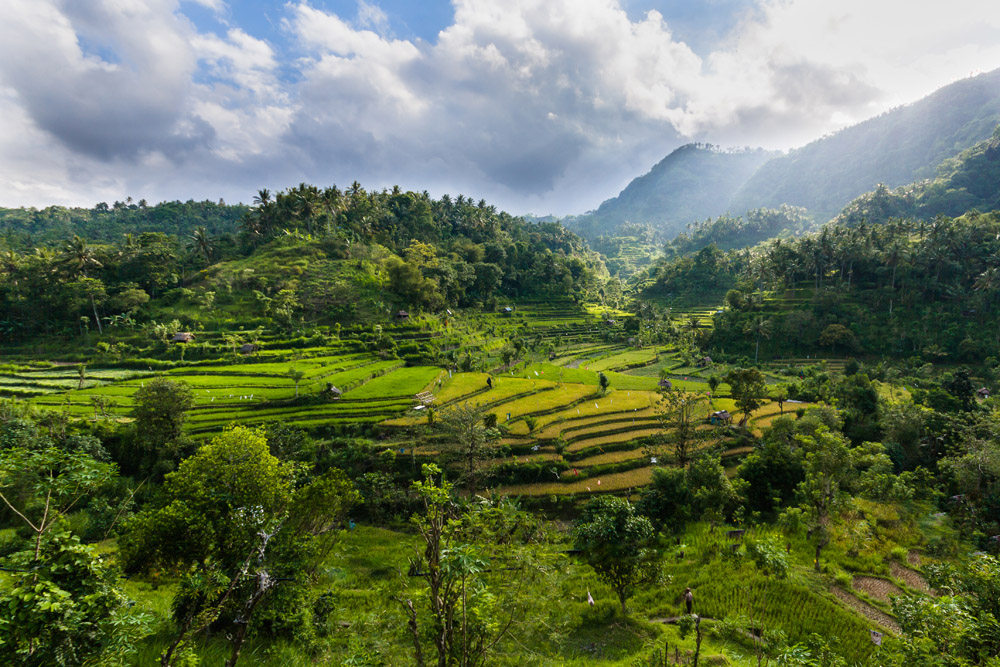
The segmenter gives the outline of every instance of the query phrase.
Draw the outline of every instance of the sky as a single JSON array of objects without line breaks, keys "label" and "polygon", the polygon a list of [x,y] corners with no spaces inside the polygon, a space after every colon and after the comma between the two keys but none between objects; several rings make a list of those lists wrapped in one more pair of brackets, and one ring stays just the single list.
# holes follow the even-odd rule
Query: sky
[{"label": "sky", "polygon": [[0,206],[80,205],[123,199],[251,201],[258,189],[282,190],[304,181],[322,187],[359,182],[369,190],[393,187],[482,199],[514,214],[577,214],[595,208],[674,149],[691,141],[787,150],[930,93],[945,84],[1000,67],[1000,2],[991,0],[527,0],[5,0],[0,30]]}]

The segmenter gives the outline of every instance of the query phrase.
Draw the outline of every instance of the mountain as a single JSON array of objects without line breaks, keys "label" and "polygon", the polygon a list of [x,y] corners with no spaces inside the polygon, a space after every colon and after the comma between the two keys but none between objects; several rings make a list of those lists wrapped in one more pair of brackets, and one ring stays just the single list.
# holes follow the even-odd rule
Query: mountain
[{"label": "mountain", "polygon": [[582,235],[593,238],[603,235],[613,235],[620,226],[627,222],[650,225],[666,235],[672,236],[683,230],[687,224],[727,213],[726,203],[737,190],[772,154],[761,149],[749,150],[722,150],[707,144],[688,144],[675,150],[657,164],[646,174],[635,179],[616,197],[603,202],[597,210],[566,221],[569,226]]},{"label": "mountain", "polygon": [[927,221],[940,214],[955,217],[974,209],[989,211],[1000,209],[1000,124],[990,138],[943,162],[938,168],[938,176],[934,179],[899,187],[893,190],[883,185],[853,200],[833,222],[855,227],[863,222],[883,223],[892,218],[914,218]]},{"label": "mountain", "polygon": [[729,202],[729,210],[743,211],[759,207],[776,207],[782,204],[805,207],[820,222],[830,219],[853,199],[883,184],[892,188],[934,176],[936,167],[945,160],[989,137],[1000,118],[1000,69],[985,74],[955,82],[912,104],[897,108],[864,122],[832,134],[767,162],[738,190]]}]

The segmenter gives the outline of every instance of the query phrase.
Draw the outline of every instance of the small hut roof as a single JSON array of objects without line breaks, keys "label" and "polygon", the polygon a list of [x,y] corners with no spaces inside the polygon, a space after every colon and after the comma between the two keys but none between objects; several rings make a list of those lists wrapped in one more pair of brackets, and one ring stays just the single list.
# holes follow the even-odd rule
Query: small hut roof
[{"label": "small hut roof", "polygon": [[509,306],[505,306],[502,310],[507,313],[512,312],[513,312],[513,308]]},{"label": "small hut roof", "polygon": [[723,419],[728,419],[731,417],[730,413],[726,410],[718,410],[720,411],[713,412],[711,416],[717,417]]},{"label": "small hut roof", "polygon": [[192,341],[195,337],[193,333],[187,332],[177,332],[173,337],[172,342],[182,342],[184,343]]},{"label": "small hut roof", "polygon": [[983,387],[976,391],[978,396],[985,397],[989,397],[990,393],[989,389],[985,387]]},{"label": "small hut roof", "polygon": [[407,318],[409,317],[409,313],[407,311],[403,310],[399,310],[396,315],[399,318]]},{"label": "small hut roof", "polygon": [[659,380],[658,385],[659,386],[665,388],[671,388],[673,383],[669,380],[664,378],[664,379]]},{"label": "small hut roof", "polygon": [[244,343],[240,349],[241,353],[246,354],[254,353],[257,349],[257,345],[249,343]]},{"label": "small hut roof", "polygon": [[335,386],[330,386],[329,391],[330,393],[336,396],[338,396],[342,395],[343,391],[339,389],[339,388]]}]

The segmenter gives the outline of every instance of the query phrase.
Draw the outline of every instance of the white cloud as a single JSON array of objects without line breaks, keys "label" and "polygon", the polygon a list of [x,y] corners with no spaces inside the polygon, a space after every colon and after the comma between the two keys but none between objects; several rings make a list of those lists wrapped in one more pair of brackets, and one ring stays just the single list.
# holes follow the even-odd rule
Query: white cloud
[{"label": "white cloud", "polygon": [[[761,0],[713,50],[694,51],[674,36],[669,18],[652,11],[632,21],[616,0],[454,0],[454,21],[432,43],[394,38],[388,16],[375,2],[360,0],[353,22],[299,1],[282,6],[282,29],[294,44],[295,58],[235,24],[223,36],[200,31],[184,17],[180,0],[8,0],[0,27],[0,184],[0,203],[13,204],[76,200],[83,203],[126,196],[243,199],[260,187],[283,187],[303,179],[323,185],[358,180],[370,187],[391,185],[481,196],[513,210],[575,212],[594,207],[685,139],[786,148],[921,96],[972,71],[1000,68],[1000,3],[971,0],[935,3],[906,0]],[[188,0],[218,12],[233,13],[222,0]]]}]

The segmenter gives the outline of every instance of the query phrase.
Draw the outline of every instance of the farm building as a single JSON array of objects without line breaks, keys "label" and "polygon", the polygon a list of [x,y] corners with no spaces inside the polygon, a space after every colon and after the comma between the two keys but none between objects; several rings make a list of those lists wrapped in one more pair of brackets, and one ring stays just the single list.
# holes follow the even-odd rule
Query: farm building
[{"label": "farm building", "polygon": [[699,360],[698,366],[702,367],[710,367],[713,365],[713,361],[710,356],[706,356]]},{"label": "farm building", "polygon": [[327,383],[327,392],[329,396],[336,400],[342,396],[343,392],[339,388],[335,386],[330,383]]},{"label": "farm building", "polygon": [[978,397],[982,399],[986,399],[990,397],[990,390],[985,387],[981,387],[976,393]]},{"label": "farm building", "polygon": [[726,425],[730,423],[732,419],[730,413],[726,410],[721,410],[712,413],[708,420],[710,424],[717,425]]},{"label": "farm building", "polygon": [[246,343],[241,346],[240,350],[241,354],[248,355],[253,353],[257,351],[258,347],[256,344]]},{"label": "farm building", "polygon": [[396,314],[396,319],[399,320],[404,320],[409,319],[409,314],[407,311],[403,310],[399,310]]},{"label": "farm building", "polygon": [[664,390],[668,390],[672,389],[672,383],[670,380],[663,378],[658,383],[659,388]]},{"label": "farm building", "polygon": [[604,323],[608,326],[614,326],[617,324],[616,320],[612,319],[606,319]]},{"label": "farm building", "polygon": [[507,306],[501,309],[503,310],[501,311],[504,315],[509,316],[513,314],[514,310],[511,306]]},{"label": "farm building", "polygon": [[172,339],[172,342],[183,343],[187,343],[193,341],[195,337],[193,333],[187,332],[176,332]]}]

